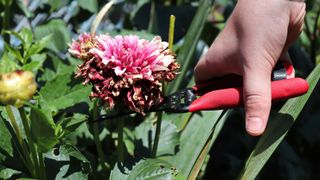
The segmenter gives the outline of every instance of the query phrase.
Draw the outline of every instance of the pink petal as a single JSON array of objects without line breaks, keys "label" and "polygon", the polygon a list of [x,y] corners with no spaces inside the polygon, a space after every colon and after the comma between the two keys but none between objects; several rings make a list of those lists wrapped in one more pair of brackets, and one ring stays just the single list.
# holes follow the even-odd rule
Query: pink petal
[{"label": "pink petal", "polygon": [[117,66],[114,70],[115,74],[118,76],[119,76],[123,75],[126,70],[126,68],[121,69],[121,67]]}]

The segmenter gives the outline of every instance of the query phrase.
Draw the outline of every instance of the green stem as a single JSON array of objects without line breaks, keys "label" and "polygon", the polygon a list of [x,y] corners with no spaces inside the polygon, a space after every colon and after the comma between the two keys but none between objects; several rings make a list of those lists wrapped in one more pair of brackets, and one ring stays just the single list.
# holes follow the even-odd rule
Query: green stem
[{"label": "green stem", "polygon": [[[103,152],[101,143],[99,135],[99,126],[98,128],[99,123],[93,123],[93,135],[97,151],[99,159],[100,159],[100,163],[104,171],[107,171],[108,169],[108,168],[105,163],[105,157]],[[95,98],[94,102],[92,116],[93,114],[93,121],[96,121],[98,118],[99,114],[99,110],[97,105],[97,101]]]},{"label": "green stem", "polygon": [[40,172],[40,179],[46,180],[46,174],[44,160],[43,154],[39,152],[38,155],[39,162]]},{"label": "green stem", "polygon": [[[2,29],[3,31],[11,29],[10,28],[10,7],[12,3],[10,0],[6,1],[5,0],[4,9],[4,14],[2,28],[4,29]],[[3,34],[4,41],[8,43],[9,45],[10,43],[10,38],[9,34],[5,33],[6,34]]]},{"label": "green stem", "polygon": [[[158,146],[160,137],[161,130],[162,118],[162,112],[158,112],[157,115],[157,122],[155,136],[152,150],[151,155],[151,157],[156,157],[157,153]],[[168,41],[169,45],[168,47],[171,52],[173,51],[174,34],[175,22],[175,16],[171,15],[170,18],[169,30],[168,37]],[[162,91],[163,95],[166,95],[166,82],[162,82]]]},{"label": "green stem", "polygon": [[30,128],[28,121],[28,119],[25,113],[25,111],[23,107],[19,108],[18,108],[21,118],[25,132],[27,139],[29,147],[33,161],[36,173],[39,178],[39,173],[41,172],[39,167],[39,163],[35,147],[34,145],[35,145],[31,137],[31,133]]},{"label": "green stem", "polygon": [[11,108],[8,104],[7,106],[5,106],[10,122],[10,123],[13,128],[19,144],[17,144],[15,143],[18,150],[18,152],[23,162],[32,176],[35,177],[35,172],[33,167],[32,169],[32,162],[29,155],[27,146],[26,145],[23,141],[23,139],[22,137],[19,129],[15,118]]},{"label": "green stem", "polygon": [[150,17],[148,27],[148,32],[154,34],[156,34],[157,28],[157,20],[156,22],[157,18],[156,17],[155,0],[152,0],[151,3],[150,13]]},{"label": "green stem", "polygon": [[124,158],[124,145],[123,136],[124,120],[121,118],[119,118],[118,121],[118,149],[117,147],[118,153],[118,163],[119,163],[123,162]]},{"label": "green stem", "polygon": [[151,157],[155,158],[157,154],[157,151],[159,142],[161,129],[162,119],[162,112],[157,112],[157,122],[155,136],[153,146]]},{"label": "green stem", "polygon": [[174,33],[175,23],[175,17],[174,15],[170,15],[169,31],[168,35],[168,39],[169,47],[168,47],[170,51],[173,51]]},{"label": "green stem", "polygon": [[22,144],[22,137],[19,129],[14,116],[11,108],[8,104],[7,106],[5,106],[10,122],[14,130],[20,145]]}]

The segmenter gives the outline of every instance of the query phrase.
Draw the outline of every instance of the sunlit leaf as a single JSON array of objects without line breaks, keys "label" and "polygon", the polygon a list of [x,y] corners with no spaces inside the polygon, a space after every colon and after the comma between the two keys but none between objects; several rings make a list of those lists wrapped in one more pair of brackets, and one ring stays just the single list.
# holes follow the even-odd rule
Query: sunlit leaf
[{"label": "sunlit leaf", "polygon": [[[175,148],[178,146],[179,142],[179,138],[180,136],[177,130],[176,126],[168,121],[163,121],[162,123],[158,149],[157,154],[157,156],[165,155],[169,155],[169,154],[173,155],[175,152]],[[142,123],[135,129],[136,141],[142,141],[143,146],[151,151],[152,143],[150,143],[154,141],[155,131],[155,125],[150,121],[145,121]]]},{"label": "sunlit leaf", "polygon": [[41,40],[43,38],[49,36],[47,35],[52,35],[50,43],[46,46],[50,49],[56,52],[65,51],[68,47],[68,43],[70,43],[71,39],[70,35],[70,31],[68,30],[64,21],[55,19],[56,20],[52,20],[46,24],[38,26],[35,29],[35,35],[37,40]]},{"label": "sunlit leaf", "polygon": [[135,135],[134,132],[127,128],[124,128],[124,143],[128,152],[131,156],[134,156],[135,145],[134,142],[136,138],[135,139]]},{"label": "sunlit leaf", "polygon": [[173,179],[178,175],[178,171],[177,170],[174,166],[167,162],[163,160],[157,159],[147,159],[140,162],[138,163],[130,173],[128,177],[128,180],[137,180],[135,179],[144,180],[150,179],[165,180],[169,180]]},{"label": "sunlit leaf", "polygon": [[129,168],[124,166],[123,163],[116,163],[114,167],[111,172],[110,177],[109,179],[111,180],[128,179],[128,177],[133,167],[130,167],[130,171]]},{"label": "sunlit leaf", "polygon": [[0,73],[6,73],[11,72],[20,68],[19,67],[16,63],[15,60],[10,58],[8,54],[8,53],[5,52],[2,57],[0,61]]},{"label": "sunlit leaf", "polygon": [[31,61],[28,63],[24,65],[23,65],[22,69],[27,71],[31,71],[35,73],[41,68],[47,56],[43,53],[44,54],[36,54],[32,56],[31,57]]},{"label": "sunlit leaf", "polygon": [[89,95],[91,90],[91,86],[84,86],[80,83],[74,82],[73,78],[73,74],[67,73],[68,74],[63,74],[59,75],[54,79],[52,81],[48,81],[43,87],[40,91],[41,97],[42,95],[42,100],[46,102],[42,105],[48,105],[47,109],[57,112],[58,110],[73,106],[78,103],[85,102],[89,102]]},{"label": "sunlit leaf", "polygon": [[[6,159],[6,156],[13,156],[13,145],[11,140],[12,138],[7,128],[6,124],[8,124],[8,123],[3,117],[3,112],[0,111],[1,112],[0,119],[0,135],[1,139],[0,143],[1,151],[0,156],[0,160],[3,161]],[[1,110],[4,110],[4,108],[2,109],[1,107]]]},{"label": "sunlit leaf", "polygon": [[76,70],[77,68],[75,64],[70,63],[70,61],[62,60],[56,56],[52,54],[48,54],[47,53],[48,57],[44,63],[44,71],[39,80],[44,81],[51,81],[57,77],[58,75],[65,74],[70,74]]},{"label": "sunlit leaf", "polygon": [[81,153],[77,148],[69,144],[66,144],[54,149],[45,154],[46,159],[47,177],[49,177],[52,179],[71,179],[84,180],[88,179],[88,175],[91,170],[90,164],[88,160]]},{"label": "sunlit leaf", "polygon": [[79,5],[80,7],[89,11],[93,13],[97,12],[98,7],[98,3],[97,0],[78,0]]},{"label": "sunlit leaf", "polygon": [[[187,177],[192,176],[193,169],[201,167],[202,163],[200,159],[207,155],[212,144],[217,137],[224,123],[227,118],[227,113],[223,113],[223,111],[206,111],[199,114],[194,114],[188,124],[182,132],[180,140],[180,146],[178,151],[176,155],[167,159],[171,163],[176,166],[180,173]],[[210,146],[207,149],[206,146]]]},{"label": "sunlit leaf", "polygon": [[42,3],[46,3],[50,5],[51,7],[50,11],[52,12],[67,5],[68,1],[54,0],[42,0]]},{"label": "sunlit leaf", "polygon": [[58,139],[56,135],[56,127],[52,119],[49,119],[41,110],[34,107],[31,110],[30,116],[31,122],[31,134],[32,138],[37,146],[39,151],[44,153],[48,151],[54,147],[58,142]]},{"label": "sunlit leaf", "polygon": [[[8,52],[9,56],[12,56],[16,59],[23,64],[24,64],[24,60],[25,61],[21,54],[19,50],[14,48],[7,44],[5,44],[5,47]],[[13,58],[12,60],[14,60]]]},{"label": "sunlit leaf", "polygon": [[18,6],[27,18],[31,18],[33,16],[33,12],[31,12],[25,4],[26,3],[22,0],[17,0],[16,2]]},{"label": "sunlit leaf", "polygon": [[35,55],[41,51],[46,47],[48,43],[51,38],[51,35],[47,36],[46,36],[42,38],[43,39],[37,41],[30,46],[31,47],[27,49],[27,51],[24,56],[25,60],[28,60],[31,56]]},{"label": "sunlit leaf", "polygon": [[72,117],[63,118],[63,119],[56,123],[59,124],[62,128],[63,132],[63,136],[66,136],[73,132],[85,122],[87,121],[88,117],[84,115],[75,113]]},{"label": "sunlit leaf", "polygon": [[14,169],[8,168],[4,166],[3,167],[0,163],[0,178],[3,179],[9,179],[11,178],[12,180],[13,176],[21,174],[21,171],[19,171]]}]

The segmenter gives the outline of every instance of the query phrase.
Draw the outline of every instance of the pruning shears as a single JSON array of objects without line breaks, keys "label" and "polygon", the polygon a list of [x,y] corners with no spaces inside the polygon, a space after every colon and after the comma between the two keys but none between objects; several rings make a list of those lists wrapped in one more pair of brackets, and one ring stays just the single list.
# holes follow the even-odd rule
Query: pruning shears
[{"label": "pruning shears", "polygon": [[[243,100],[242,77],[237,75],[228,75],[220,78],[215,78],[205,82],[197,84],[195,86],[181,90],[165,97],[163,102],[159,105],[151,107],[151,108],[145,112],[157,112],[162,111],[172,113],[177,113],[194,112],[206,110],[213,110],[233,108],[243,105]],[[299,96],[305,94],[308,90],[309,87],[307,81],[301,78],[293,78],[294,69],[291,64],[283,63],[281,64],[277,64],[272,73],[271,92],[272,102],[276,101],[283,100]],[[128,114],[136,113],[133,111],[126,112],[121,112],[120,115],[108,116],[102,115],[100,119],[107,119]]]}]

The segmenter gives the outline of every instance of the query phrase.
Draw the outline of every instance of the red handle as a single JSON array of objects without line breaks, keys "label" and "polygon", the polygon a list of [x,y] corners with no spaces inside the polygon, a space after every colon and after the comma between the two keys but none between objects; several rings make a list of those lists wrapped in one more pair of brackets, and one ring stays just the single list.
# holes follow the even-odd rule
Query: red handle
[{"label": "red handle", "polygon": [[[203,95],[194,101],[189,107],[189,112],[194,112],[204,110],[214,110],[218,109],[231,108],[239,106],[243,104],[242,87],[238,88],[231,88],[216,90],[207,93]],[[308,91],[308,83],[304,79],[298,78],[289,79],[274,81],[272,81],[271,84],[272,100],[274,101],[286,99],[298,96],[304,94]]]}]

